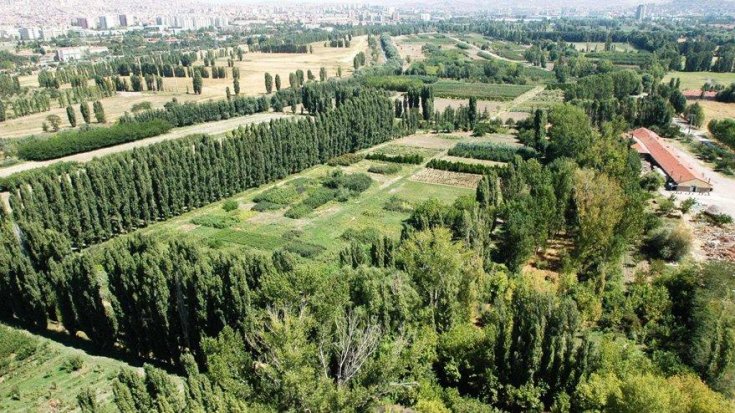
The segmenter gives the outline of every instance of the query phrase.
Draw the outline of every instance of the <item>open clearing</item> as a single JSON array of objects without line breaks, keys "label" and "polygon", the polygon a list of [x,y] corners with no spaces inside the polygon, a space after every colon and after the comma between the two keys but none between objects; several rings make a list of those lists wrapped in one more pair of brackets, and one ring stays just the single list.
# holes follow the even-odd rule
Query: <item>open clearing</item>
[{"label": "open clearing", "polygon": [[735,103],[727,103],[710,100],[698,100],[694,101],[689,101],[689,103],[698,102],[704,110],[705,119],[703,124],[705,128],[709,121],[713,119],[735,118]]},{"label": "open clearing", "polygon": [[[240,69],[240,93],[249,96],[258,96],[265,93],[264,76],[266,72],[280,75],[283,89],[288,87],[289,73],[302,69],[305,75],[309,69],[318,79],[320,67],[325,67],[329,77],[336,77],[337,67],[342,67],[342,76],[346,77],[352,74],[354,56],[361,51],[368,52],[367,36],[354,37],[349,48],[338,48],[324,47],[323,42],[312,43],[313,53],[300,54],[282,53],[246,53],[242,62],[236,60],[234,65]],[[164,92],[121,92],[108,98],[101,99],[108,122],[114,122],[134,105],[144,102],[150,102],[153,108],[160,108],[175,97],[180,102],[216,100],[225,98],[227,86],[233,89],[232,69],[227,68],[227,79],[204,78],[203,82],[202,95],[191,94],[192,82],[190,78],[163,78]],[[52,100],[52,110],[22,117],[0,123],[0,138],[16,138],[34,134],[43,134],[42,125],[47,116],[54,114],[62,118],[62,127],[69,127],[65,108],[59,108],[56,101]],[[30,85],[38,85],[35,74],[20,79]],[[227,67],[227,58],[219,58],[216,65]],[[79,113],[79,105],[74,105],[78,120],[81,125],[81,117]],[[201,65],[202,61],[197,61],[195,65]]]},{"label": "open clearing", "polygon": [[[427,169],[422,165],[401,164],[398,172],[388,175],[368,173],[370,166],[385,164],[379,161],[363,160],[347,167],[317,166],[274,183],[249,190],[230,198],[238,202],[240,208],[226,213],[222,207],[222,201],[141,230],[144,233],[173,238],[185,237],[199,244],[219,249],[246,250],[269,253],[277,249],[317,251],[311,259],[327,263],[337,262],[339,251],[349,244],[351,237],[387,236],[396,237],[400,235],[402,221],[409,217],[411,206],[432,198],[448,205],[462,195],[472,196],[480,176]],[[258,196],[275,187],[298,188],[314,184],[337,169],[347,173],[367,173],[374,181],[365,192],[344,202],[330,201],[299,219],[288,218],[283,214],[300,201],[291,201],[286,205],[263,211],[253,210]],[[447,135],[418,134],[391,141],[365,151],[395,154],[419,153],[425,156],[425,162],[434,157],[445,158],[447,150],[459,142],[485,141],[510,142],[506,135],[492,135],[481,138],[470,137],[467,133]],[[192,221],[202,222],[202,217],[235,223],[223,228],[198,225]],[[405,206],[401,208],[386,207],[390,204]],[[461,159],[472,164],[475,160]]]},{"label": "open clearing", "polygon": [[[583,52],[599,52],[604,51],[605,47],[605,42],[574,42],[570,44],[572,44],[576,50]],[[633,46],[628,43],[612,42],[613,51],[624,52],[633,51],[637,50]]]},{"label": "open clearing", "polygon": [[[434,106],[435,110],[441,111],[450,106],[456,109],[461,105],[467,107],[468,105],[468,100],[445,98],[434,98]],[[477,107],[480,113],[486,110],[491,114],[500,110],[505,103],[501,101],[485,100],[477,100]]]},{"label": "open clearing", "polygon": [[667,82],[672,78],[679,78],[681,81],[680,90],[700,90],[705,83],[712,82],[718,83],[726,86],[732,83],[735,83],[735,73],[698,72],[670,72],[663,77],[663,82]]},{"label": "open clearing", "polygon": [[182,138],[189,135],[201,133],[214,135],[221,134],[236,129],[242,125],[265,122],[275,119],[293,116],[282,113],[259,113],[251,115],[213,122],[198,124],[174,129],[167,133],[162,135],[87,152],[72,155],[56,159],[44,161],[27,161],[0,169],[0,177],[5,177],[15,173],[46,166],[60,162],[85,162],[95,158],[114,153],[154,144],[162,141]]},{"label": "open clearing", "polygon": [[434,93],[436,97],[467,99],[472,96],[476,97],[480,100],[512,100],[533,89],[535,87],[527,85],[497,84],[463,82],[451,80],[440,80],[434,84]]}]

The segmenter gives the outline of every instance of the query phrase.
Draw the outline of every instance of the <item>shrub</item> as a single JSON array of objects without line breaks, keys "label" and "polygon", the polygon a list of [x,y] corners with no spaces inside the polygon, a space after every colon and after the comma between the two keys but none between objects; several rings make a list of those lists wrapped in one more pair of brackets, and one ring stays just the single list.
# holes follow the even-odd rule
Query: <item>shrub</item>
[{"label": "shrub", "polygon": [[319,245],[314,244],[296,240],[289,243],[285,245],[284,249],[289,252],[296,254],[304,258],[315,258],[323,252],[325,248]]},{"label": "shrub", "polygon": [[640,178],[640,185],[642,189],[652,192],[656,191],[663,186],[664,182],[664,178],[658,173],[654,172],[648,172]]},{"label": "shrub", "polygon": [[359,230],[351,228],[349,228],[339,237],[344,240],[350,242],[355,241],[361,244],[369,244],[377,241],[382,238],[382,234],[377,229],[373,228],[367,228]]},{"label": "shrub", "polygon": [[368,172],[380,174],[385,175],[389,175],[397,173],[402,169],[399,165],[391,164],[382,164],[380,165],[374,165],[369,168]]},{"label": "shrub", "polygon": [[335,190],[330,188],[324,187],[319,187],[309,194],[309,196],[301,203],[304,205],[312,209],[312,210],[318,208],[318,207],[327,203],[335,198],[336,192]]},{"label": "shrub", "polygon": [[407,201],[399,197],[394,195],[386,202],[383,208],[388,211],[399,212],[405,213],[413,211],[412,205]]},{"label": "shrub", "polygon": [[347,153],[340,156],[328,160],[327,164],[331,166],[348,166],[356,163],[362,160],[364,157],[363,155],[352,153]]},{"label": "shrub", "polygon": [[153,120],[148,122],[121,124],[108,127],[98,127],[75,131],[63,132],[48,138],[40,138],[32,137],[19,144],[18,151],[18,156],[23,159],[36,161],[53,159],[61,157],[148,138],[168,132],[172,126],[169,122],[161,120]]},{"label": "shrub", "polygon": [[235,210],[238,209],[239,205],[237,201],[235,200],[228,200],[223,203],[223,208],[226,212],[230,212]]},{"label": "shrub", "polygon": [[703,213],[702,215],[705,220],[711,224],[718,226],[722,226],[733,222],[733,218],[729,215],[724,213]]},{"label": "shrub", "polygon": [[81,356],[73,356],[66,359],[62,365],[62,369],[68,373],[81,370],[84,365],[84,361]]},{"label": "shrub", "polygon": [[345,188],[356,193],[360,193],[369,188],[372,183],[372,179],[367,175],[363,173],[349,174],[344,174],[340,171],[337,171],[329,176],[324,182],[324,186],[333,189]]},{"label": "shrub", "polygon": [[697,201],[693,198],[688,198],[682,202],[680,206],[680,210],[684,213],[688,213],[691,209],[691,208],[697,204]]},{"label": "shrub", "polygon": [[299,219],[304,217],[311,213],[314,209],[305,205],[301,204],[293,207],[288,210],[284,215],[285,217],[293,219]]},{"label": "shrub", "polygon": [[267,201],[260,201],[255,204],[252,208],[252,210],[259,212],[263,212],[268,211],[277,210],[281,209],[285,207],[285,205],[271,202]]},{"label": "shrub", "polygon": [[282,185],[270,189],[256,196],[253,200],[256,202],[267,202],[284,205],[290,204],[298,198],[297,190],[293,186]]},{"label": "shrub", "polygon": [[433,159],[426,165],[427,168],[457,172],[475,174],[486,174],[494,170],[502,168],[501,166],[495,166],[476,164],[467,164],[469,163],[451,161],[439,159]]},{"label": "shrub", "polygon": [[196,217],[191,220],[192,225],[193,224],[212,228],[221,229],[227,228],[240,221],[235,217],[228,216],[208,215],[204,215],[202,216]]},{"label": "shrub", "polygon": [[501,144],[491,143],[459,143],[448,151],[449,156],[454,156],[502,162],[509,162],[513,160],[515,156],[519,156],[524,159],[529,159],[537,157],[538,153],[534,149],[523,146],[519,147]]},{"label": "shrub", "polygon": [[417,165],[423,163],[423,158],[421,155],[417,154],[393,155],[389,155],[381,153],[371,153],[367,155],[366,154],[365,159],[382,161],[396,163],[415,164]]},{"label": "shrub", "polygon": [[670,261],[680,261],[690,251],[692,242],[692,235],[682,226],[666,227],[652,231],[645,241],[645,248],[647,253],[650,257]]}]

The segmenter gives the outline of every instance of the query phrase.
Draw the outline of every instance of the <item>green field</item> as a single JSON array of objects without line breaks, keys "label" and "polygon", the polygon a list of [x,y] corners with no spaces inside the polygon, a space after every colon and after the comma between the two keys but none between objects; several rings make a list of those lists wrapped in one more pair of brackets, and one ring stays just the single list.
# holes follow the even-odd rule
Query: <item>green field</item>
[{"label": "green field", "polygon": [[77,410],[76,395],[88,387],[95,390],[98,402],[103,406],[103,410],[112,412],[112,398],[111,379],[123,368],[133,368],[122,362],[106,357],[91,356],[79,350],[67,347],[54,341],[0,324],[0,412],[64,412]]},{"label": "green field", "polygon": [[481,100],[501,100],[499,101],[511,100],[531,90],[534,86],[526,85],[500,84],[472,83],[448,80],[440,80],[434,84],[433,88],[435,96],[440,97],[465,99],[474,96]]},{"label": "green field", "polygon": [[[368,237],[384,235],[396,238],[400,235],[403,220],[409,217],[411,210],[397,211],[385,209],[386,203],[393,197],[409,205],[413,205],[429,199],[436,199],[447,204],[452,203],[458,196],[474,194],[473,189],[444,185],[440,182],[432,183],[411,181],[411,176],[424,169],[423,165],[410,165],[402,164],[399,172],[391,175],[369,174],[373,181],[370,187],[364,192],[343,202],[332,200],[298,219],[289,218],[285,215],[290,208],[302,202],[332,171],[341,170],[346,174],[367,173],[369,166],[384,164],[379,161],[363,160],[347,167],[318,166],[275,183],[250,190],[229,199],[237,201],[239,209],[227,212],[223,209],[223,201],[193,211],[173,219],[148,227],[140,232],[171,238],[186,238],[200,244],[219,249],[252,250],[268,253],[282,248],[305,257],[324,262],[335,262],[341,249],[347,245],[352,236]],[[260,212],[252,209],[257,204],[254,199],[262,198],[262,194],[276,187],[283,189],[296,188],[304,191],[288,201],[287,205]],[[443,150],[390,143],[371,150],[392,155],[414,153],[421,154],[426,159],[443,154]],[[224,228],[213,228],[209,222],[231,222]],[[207,225],[194,224],[206,221]]]},{"label": "green field", "polygon": [[437,46],[453,46],[457,42],[441,34],[419,34],[417,35],[411,35],[405,36],[399,39],[399,43],[412,44],[429,44]]},{"label": "green field", "polygon": [[698,72],[669,72],[663,79],[664,82],[668,82],[672,78],[679,78],[681,81],[680,90],[699,90],[706,83],[712,83],[713,82],[721,84],[725,86],[735,82],[735,73]]},{"label": "green field", "polygon": [[[605,42],[575,42],[571,44],[576,48],[576,50],[583,52],[587,52],[604,51],[605,46]],[[613,51],[625,52],[628,51],[634,51],[636,50],[633,46],[628,43],[612,43]]]},{"label": "green field", "polygon": [[536,109],[546,109],[551,107],[564,101],[564,94],[562,90],[558,89],[545,89],[531,99],[523,102],[516,106],[512,106],[510,110],[516,112],[530,112]]}]

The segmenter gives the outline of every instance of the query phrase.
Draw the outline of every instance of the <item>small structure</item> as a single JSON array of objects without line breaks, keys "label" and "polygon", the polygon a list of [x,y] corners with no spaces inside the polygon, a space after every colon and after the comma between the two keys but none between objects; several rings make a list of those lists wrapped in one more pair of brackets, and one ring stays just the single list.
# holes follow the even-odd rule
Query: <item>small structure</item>
[{"label": "small structure", "polygon": [[686,99],[691,100],[714,100],[718,92],[714,91],[690,90],[686,90],[682,92]]},{"label": "small structure", "polygon": [[667,177],[667,189],[686,192],[708,192],[712,191],[713,187],[710,180],[706,179],[692,167],[681,160],[673,148],[654,132],[646,128],[640,128],[631,132],[631,137],[634,142],[632,146],[641,156],[655,166],[661,169]]}]

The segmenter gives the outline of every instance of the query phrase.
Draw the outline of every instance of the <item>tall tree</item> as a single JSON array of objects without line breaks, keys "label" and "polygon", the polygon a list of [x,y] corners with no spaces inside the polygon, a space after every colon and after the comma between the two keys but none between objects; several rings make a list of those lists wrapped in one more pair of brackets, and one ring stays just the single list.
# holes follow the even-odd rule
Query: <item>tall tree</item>
[{"label": "tall tree", "polygon": [[72,106],[67,106],[66,111],[67,116],[69,123],[72,127],[76,127],[77,123],[76,114]]},{"label": "tall tree", "polygon": [[86,124],[89,124],[91,120],[91,115],[89,106],[88,102],[85,101],[80,104],[80,111],[83,119]]},{"label": "tall tree", "polygon": [[[272,93],[273,85],[273,78],[270,73],[266,72],[264,76],[265,76],[265,85],[266,93],[268,94]],[[281,90],[278,84],[280,84],[280,78],[278,78],[278,75],[276,75],[277,79],[277,90]]]}]

